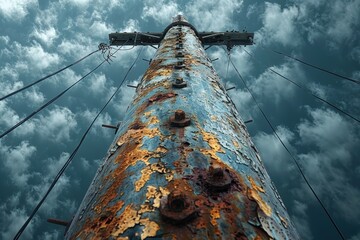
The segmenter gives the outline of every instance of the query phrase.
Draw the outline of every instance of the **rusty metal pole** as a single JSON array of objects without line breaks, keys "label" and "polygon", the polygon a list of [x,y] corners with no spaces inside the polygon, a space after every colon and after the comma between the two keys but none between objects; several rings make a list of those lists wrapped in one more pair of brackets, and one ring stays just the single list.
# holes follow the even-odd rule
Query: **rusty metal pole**
[{"label": "rusty metal pole", "polygon": [[187,239],[300,239],[290,220],[284,205],[265,169],[257,150],[252,142],[244,124],[225,90],[219,83],[219,79],[192,26],[173,24],[166,33],[152,61],[137,89],[137,93],[125,116],[114,141],[110,148],[66,234],[66,239],[143,239],[148,238]]}]

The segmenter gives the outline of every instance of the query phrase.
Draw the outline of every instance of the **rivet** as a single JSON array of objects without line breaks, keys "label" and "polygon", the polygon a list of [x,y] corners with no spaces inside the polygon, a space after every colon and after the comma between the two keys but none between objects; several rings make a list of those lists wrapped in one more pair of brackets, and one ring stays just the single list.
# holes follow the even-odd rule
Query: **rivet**
[{"label": "rivet", "polygon": [[182,127],[189,126],[191,121],[190,122],[190,118],[187,118],[185,112],[182,110],[176,110],[173,116],[170,117],[170,120],[171,126],[176,127]]}]

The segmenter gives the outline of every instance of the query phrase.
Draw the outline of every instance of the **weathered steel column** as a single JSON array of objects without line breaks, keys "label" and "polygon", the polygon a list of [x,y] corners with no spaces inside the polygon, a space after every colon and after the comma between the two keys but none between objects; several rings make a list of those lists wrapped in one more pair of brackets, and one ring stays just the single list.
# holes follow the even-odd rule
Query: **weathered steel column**
[{"label": "weathered steel column", "polygon": [[166,33],[150,65],[137,89],[137,93],[113,142],[86,195],[66,234],[66,239],[145,239],[146,237],[172,239],[299,239],[283,204],[265,169],[256,148],[251,140],[244,124],[226,93],[219,83],[219,79],[194,30],[191,26],[173,24]]}]

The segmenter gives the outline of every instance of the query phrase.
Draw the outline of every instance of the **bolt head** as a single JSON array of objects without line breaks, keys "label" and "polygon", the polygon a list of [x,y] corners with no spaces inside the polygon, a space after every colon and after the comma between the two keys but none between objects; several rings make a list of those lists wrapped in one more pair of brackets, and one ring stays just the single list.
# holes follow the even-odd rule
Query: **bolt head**
[{"label": "bolt head", "polygon": [[186,116],[184,111],[182,110],[176,110],[175,113],[175,119],[176,121],[180,121],[184,120]]},{"label": "bolt head", "polygon": [[209,170],[206,179],[207,186],[208,186],[210,190],[217,192],[221,192],[226,191],[230,188],[232,180],[229,174],[225,169],[220,166],[213,166],[209,168]]},{"label": "bolt head", "polygon": [[175,82],[177,83],[175,84],[180,84],[184,82],[183,78],[179,77],[177,77]]},{"label": "bolt head", "polygon": [[185,194],[178,190],[175,190],[171,192],[168,197],[168,206],[169,210],[176,212],[180,212],[189,207],[189,200]]},{"label": "bolt head", "polygon": [[186,117],[186,115],[184,111],[182,110],[176,110],[174,115],[170,117],[170,120],[171,126],[176,127],[182,127],[189,126],[190,124],[190,119]]},{"label": "bolt head", "polygon": [[175,189],[169,195],[162,198],[160,202],[160,213],[165,219],[170,220],[170,223],[177,224],[182,224],[192,220],[197,216],[198,211],[191,196],[179,190]]}]

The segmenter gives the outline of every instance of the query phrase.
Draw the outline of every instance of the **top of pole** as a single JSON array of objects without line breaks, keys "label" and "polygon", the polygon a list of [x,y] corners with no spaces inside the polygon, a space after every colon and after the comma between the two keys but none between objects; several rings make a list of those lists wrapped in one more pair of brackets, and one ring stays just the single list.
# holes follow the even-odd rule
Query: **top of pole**
[{"label": "top of pole", "polygon": [[201,42],[203,46],[220,45],[227,46],[228,49],[230,49],[234,46],[239,45],[252,45],[253,43],[254,33],[242,32],[237,31],[213,32],[214,31],[206,32],[198,32],[196,28],[190,23],[186,19],[183,15],[179,14],[173,18],[173,21],[161,32],[136,32],[130,33],[126,32],[120,33],[118,32],[109,34],[110,45],[115,45],[119,46],[126,45],[145,45],[149,46],[159,45],[164,38],[166,34],[172,27],[179,26],[185,26],[191,28],[195,34]]}]

